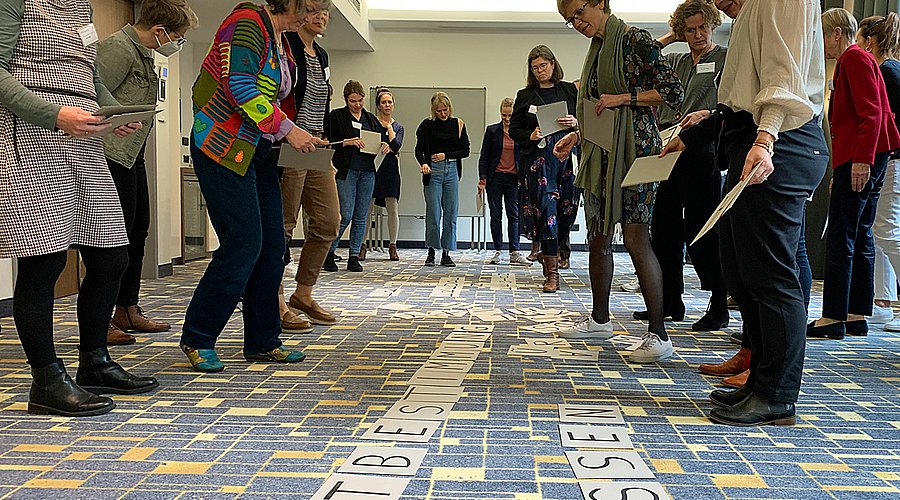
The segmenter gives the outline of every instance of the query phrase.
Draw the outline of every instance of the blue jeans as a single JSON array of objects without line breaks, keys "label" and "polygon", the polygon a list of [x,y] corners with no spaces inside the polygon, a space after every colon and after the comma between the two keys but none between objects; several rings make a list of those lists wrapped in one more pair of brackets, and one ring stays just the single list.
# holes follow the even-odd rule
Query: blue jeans
[{"label": "blue jeans", "polygon": [[519,181],[518,174],[496,172],[486,187],[487,196],[490,212],[490,227],[495,251],[501,251],[503,239],[502,217],[504,203],[506,208],[509,237],[509,252],[519,251]]},{"label": "blue jeans", "polygon": [[350,256],[358,256],[366,233],[367,216],[375,184],[375,171],[367,172],[350,169],[345,179],[336,179],[340,204],[341,221],[337,238],[333,242],[330,250],[332,254],[337,249],[340,239],[347,227],[351,226],[350,239]]},{"label": "blue jeans", "polygon": [[277,168],[271,153],[271,143],[261,139],[246,175],[241,176],[218,164],[192,145],[191,152],[195,171],[206,202],[209,216],[220,243],[194,293],[186,313],[181,342],[195,349],[211,349],[243,297],[244,354],[258,354],[280,347],[281,322],[278,293],[284,269],[283,255],[285,250],[281,195]]},{"label": "blue jeans", "polygon": [[459,178],[456,166],[456,160],[448,160],[440,162],[434,162],[430,165],[431,173],[429,184],[423,188],[426,205],[426,243],[429,248],[439,248],[449,251],[457,249],[457,236],[458,194]]}]

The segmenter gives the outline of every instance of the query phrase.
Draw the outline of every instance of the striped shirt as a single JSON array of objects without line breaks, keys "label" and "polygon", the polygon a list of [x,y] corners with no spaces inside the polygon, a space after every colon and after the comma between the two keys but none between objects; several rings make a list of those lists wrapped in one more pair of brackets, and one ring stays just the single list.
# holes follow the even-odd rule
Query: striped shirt
[{"label": "striped shirt", "polygon": [[298,126],[311,133],[321,133],[324,129],[324,121],[328,96],[328,84],[324,78],[324,74],[317,55],[310,55],[304,51],[307,64],[307,87],[302,102],[299,107],[296,122]]}]

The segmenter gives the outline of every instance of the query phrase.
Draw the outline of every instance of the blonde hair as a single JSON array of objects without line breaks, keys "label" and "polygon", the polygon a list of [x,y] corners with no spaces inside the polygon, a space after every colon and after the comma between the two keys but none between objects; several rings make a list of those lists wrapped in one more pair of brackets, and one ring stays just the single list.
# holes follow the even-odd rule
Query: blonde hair
[{"label": "blonde hair", "polygon": [[858,23],[854,16],[848,10],[841,8],[833,8],[823,12],[822,17],[823,33],[828,34],[839,28],[841,29],[843,34],[848,41],[853,42],[858,30]]},{"label": "blonde hair", "polygon": [[436,112],[437,107],[442,104],[448,108],[450,117],[454,116],[453,115],[453,109],[451,100],[448,94],[442,91],[438,91],[433,94],[431,98],[431,120],[438,120]]},{"label": "blonde hair", "polygon": [[501,111],[504,107],[513,107],[515,102],[513,98],[507,97],[505,97],[501,102],[500,107]]}]

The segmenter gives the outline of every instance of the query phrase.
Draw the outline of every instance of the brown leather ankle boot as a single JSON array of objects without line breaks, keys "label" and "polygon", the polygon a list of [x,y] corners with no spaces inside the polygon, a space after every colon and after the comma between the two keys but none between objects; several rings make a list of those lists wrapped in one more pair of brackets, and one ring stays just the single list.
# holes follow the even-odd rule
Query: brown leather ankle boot
[{"label": "brown leather ankle boot", "polygon": [[545,279],[543,290],[544,293],[556,293],[559,289],[559,280],[560,278],[558,270],[559,256],[557,255],[552,256],[548,255],[543,255],[542,261]]},{"label": "brown leather ankle boot", "polygon": [[140,306],[134,305],[126,307],[117,305],[112,322],[119,328],[125,331],[134,331],[144,333],[155,333],[167,331],[171,328],[170,324],[153,320],[144,315],[143,311]]},{"label": "brown leather ankle boot", "polygon": [[389,247],[389,259],[392,261],[398,261],[400,260],[396,244],[390,242]]},{"label": "brown leather ankle boot", "polygon": [[136,338],[120,329],[112,322],[111,322],[108,329],[107,342],[107,346],[124,345],[130,345],[136,343]]},{"label": "brown leather ankle boot", "polygon": [[719,364],[702,364],[698,367],[700,372],[708,375],[723,376],[737,375],[749,369],[751,357],[751,349],[742,347],[731,359]]},{"label": "brown leather ankle boot", "polygon": [[736,375],[722,379],[722,384],[730,387],[739,388],[743,387],[747,382],[750,374],[750,370],[748,369]]}]

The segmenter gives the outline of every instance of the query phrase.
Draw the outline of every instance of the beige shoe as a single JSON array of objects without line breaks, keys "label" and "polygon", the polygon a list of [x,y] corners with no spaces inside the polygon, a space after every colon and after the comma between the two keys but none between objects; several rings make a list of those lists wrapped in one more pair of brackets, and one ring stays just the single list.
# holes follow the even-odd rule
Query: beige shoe
[{"label": "beige shoe", "polygon": [[334,325],[337,321],[335,316],[320,306],[313,300],[308,304],[301,302],[297,297],[292,295],[289,300],[289,306],[304,313],[312,324],[325,325]]},{"label": "beige shoe", "polygon": [[288,333],[299,334],[308,333],[313,331],[313,328],[310,322],[303,319],[297,314],[290,310],[288,310],[282,315],[281,322],[281,326],[282,332]]}]

